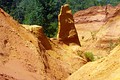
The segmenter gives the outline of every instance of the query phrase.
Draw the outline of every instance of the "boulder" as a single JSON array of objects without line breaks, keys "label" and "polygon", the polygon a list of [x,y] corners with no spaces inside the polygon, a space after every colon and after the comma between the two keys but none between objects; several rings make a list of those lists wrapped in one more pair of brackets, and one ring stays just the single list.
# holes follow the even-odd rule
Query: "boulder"
[{"label": "boulder", "polygon": [[78,40],[78,35],[75,28],[73,16],[70,9],[68,4],[66,4],[62,6],[60,12],[60,14],[58,16],[59,26],[57,27],[59,27],[57,36],[58,40],[63,41],[63,43],[67,44],[72,43],[74,43],[80,45],[79,38]]},{"label": "boulder", "polygon": [[51,48],[51,44],[50,46],[49,39],[44,35],[43,28],[41,26],[35,25],[21,25],[32,33],[37,37],[39,41],[41,41],[42,44],[46,50],[52,49]]}]

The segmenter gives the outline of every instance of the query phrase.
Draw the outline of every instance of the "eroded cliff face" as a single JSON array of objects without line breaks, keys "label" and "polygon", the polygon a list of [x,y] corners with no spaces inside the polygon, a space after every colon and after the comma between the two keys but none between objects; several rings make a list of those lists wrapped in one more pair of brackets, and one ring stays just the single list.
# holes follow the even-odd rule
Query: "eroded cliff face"
[{"label": "eroded cliff face", "polygon": [[108,6],[97,6],[89,8],[88,9],[76,12],[74,15],[76,30],[77,30],[80,42],[81,42],[82,48],[81,50],[84,52],[85,51],[89,51],[94,53],[95,55],[100,56],[107,56],[109,54],[110,50],[112,50],[115,46],[116,45],[119,43],[119,19],[120,9],[120,5],[114,7],[110,5],[106,5]]},{"label": "eroded cliff face", "polygon": [[75,13],[74,16],[75,24],[77,24],[81,23],[79,24],[84,23],[99,22],[106,22],[106,21],[110,19],[108,18],[111,18],[115,16],[116,16],[116,14],[119,9],[120,5],[114,6],[113,8],[113,6],[108,4],[107,6],[94,6],[89,8],[85,10],[81,10]]}]

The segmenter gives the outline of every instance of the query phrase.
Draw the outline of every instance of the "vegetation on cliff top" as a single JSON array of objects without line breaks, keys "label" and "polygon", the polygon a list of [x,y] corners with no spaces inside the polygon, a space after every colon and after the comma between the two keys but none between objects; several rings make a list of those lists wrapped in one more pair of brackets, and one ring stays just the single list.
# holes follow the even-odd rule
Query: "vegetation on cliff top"
[{"label": "vegetation on cliff top", "polygon": [[93,1],[89,0],[0,0],[0,7],[2,8],[11,15],[18,21],[23,24],[35,24],[43,26],[44,30],[44,31],[48,37],[54,37],[56,35],[57,29],[57,20],[60,8],[60,6],[66,3],[70,4],[70,6],[73,12],[74,13],[79,10],[82,10],[92,6],[100,6],[100,5],[102,6],[108,4],[112,4],[113,6],[117,5],[120,1],[118,0],[91,0]]}]

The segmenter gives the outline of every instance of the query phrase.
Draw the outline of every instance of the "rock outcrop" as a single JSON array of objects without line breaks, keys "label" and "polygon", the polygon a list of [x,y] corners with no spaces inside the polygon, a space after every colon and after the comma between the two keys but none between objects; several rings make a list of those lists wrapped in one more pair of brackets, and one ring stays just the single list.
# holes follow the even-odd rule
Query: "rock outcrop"
[{"label": "rock outcrop", "polygon": [[60,12],[59,17],[58,15],[59,26],[57,38],[61,41],[62,41],[67,44],[71,43],[75,43],[79,45],[80,45],[80,44],[77,33],[75,28],[73,16],[70,9],[68,4],[66,4],[62,6]]},{"label": "rock outcrop", "polygon": [[46,50],[52,49],[51,48],[51,44],[50,46],[49,40],[44,34],[42,27],[37,25],[21,25],[24,27],[36,36],[39,40],[39,42],[40,40],[42,44]]}]

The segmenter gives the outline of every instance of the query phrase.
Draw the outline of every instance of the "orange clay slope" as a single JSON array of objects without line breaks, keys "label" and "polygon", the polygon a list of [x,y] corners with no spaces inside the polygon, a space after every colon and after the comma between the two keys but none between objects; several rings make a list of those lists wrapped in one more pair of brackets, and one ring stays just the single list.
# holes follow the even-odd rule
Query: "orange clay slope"
[{"label": "orange clay slope", "polygon": [[0,67],[0,80],[43,80],[64,80],[70,75],[77,70],[86,63],[86,60],[76,55],[78,50],[80,49],[80,46],[76,44],[72,45],[63,43],[62,41],[49,39],[45,36],[40,26],[33,25],[26,25],[30,28],[26,28],[25,25],[22,25],[15,21],[11,16],[6,13],[1,9],[0,10]]}]

